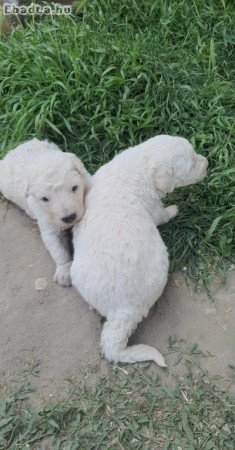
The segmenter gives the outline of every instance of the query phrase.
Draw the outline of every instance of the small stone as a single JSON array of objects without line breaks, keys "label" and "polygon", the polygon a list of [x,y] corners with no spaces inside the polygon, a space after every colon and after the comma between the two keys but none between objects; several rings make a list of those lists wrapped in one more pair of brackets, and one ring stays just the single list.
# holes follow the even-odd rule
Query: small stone
[{"label": "small stone", "polygon": [[41,278],[39,278],[35,280],[35,290],[39,291],[44,290],[47,286],[47,282],[45,277]]},{"label": "small stone", "polygon": [[229,434],[231,433],[231,431],[228,425],[229,424],[225,424],[222,428],[223,430]]},{"label": "small stone", "polygon": [[206,315],[216,315],[217,311],[215,308],[207,308],[205,309]]}]

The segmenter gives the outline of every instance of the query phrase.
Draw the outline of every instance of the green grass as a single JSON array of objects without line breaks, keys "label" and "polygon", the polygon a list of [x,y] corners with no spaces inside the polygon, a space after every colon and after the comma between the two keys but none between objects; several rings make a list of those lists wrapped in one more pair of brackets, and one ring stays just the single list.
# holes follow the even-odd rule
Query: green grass
[{"label": "green grass", "polygon": [[87,1],[82,11],[72,17],[58,17],[35,23],[33,19],[26,28],[16,30],[0,41],[0,131],[1,155],[17,144],[36,135],[40,138],[48,138],[80,156],[92,173],[122,149],[160,133],[177,134],[188,138],[199,152],[207,156],[210,164],[209,175],[205,182],[197,186],[174,193],[172,200],[180,206],[180,216],[160,230],[170,249],[172,270],[186,268],[186,275],[205,282],[212,277],[216,271],[223,270],[232,259],[234,249],[232,240],[234,228],[233,190],[234,182],[234,115],[235,91],[232,82],[234,78],[233,53],[234,41],[233,26],[235,17],[233,2],[225,0],[195,1],[178,0],[166,1],[139,0],[101,1]]},{"label": "green grass", "polygon": [[[222,450],[233,450],[235,446],[235,405],[218,386],[215,380],[211,379],[201,370],[195,376],[188,361],[188,371],[186,377],[173,383],[167,379],[163,384],[159,382],[156,371],[137,366],[112,367],[106,376],[94,386],[89,384],[89,376],[84,382],[77,385],[73,382],[63,400],[47,404],[39,410],[27,404],[27,398],[32,390],[27,373],[18,383],[13,394],[0,401],[0,450],[22,450],[31,449],[76,450],[80,449],[95,450],[108,449],[116,450],[131,449],[148,450],[152,449],[171,450]],[[36,373],[35,367],[29,371]],[[45,437],[49,446],[45,447]]]}]

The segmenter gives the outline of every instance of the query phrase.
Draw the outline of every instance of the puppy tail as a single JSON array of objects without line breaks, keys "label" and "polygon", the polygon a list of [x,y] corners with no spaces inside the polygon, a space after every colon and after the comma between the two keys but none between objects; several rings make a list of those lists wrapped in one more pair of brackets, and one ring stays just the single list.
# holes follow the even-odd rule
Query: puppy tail
[{"label": "puppy tail", "polygon": [[123,313],[117,315],[117,313],[113,319],[108,318],[104,325],[101,336],[101,344],[102,352],[106,358],[111,362],[116,362],[131,363],[147,361],[153,361],[162,367],[166,367],[164,358],[158,350],[147,345],[139,345],[127,346],[128,339],[129,337],[136,327],[139,320],[135,320],[130,314]]}]

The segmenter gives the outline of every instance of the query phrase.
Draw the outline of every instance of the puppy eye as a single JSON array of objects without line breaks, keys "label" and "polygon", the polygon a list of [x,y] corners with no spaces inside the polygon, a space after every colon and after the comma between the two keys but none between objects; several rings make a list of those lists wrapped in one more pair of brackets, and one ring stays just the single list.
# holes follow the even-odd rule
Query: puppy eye
[{"label": "puppy eye", "polygon": [[74,192],[78,189],[78,186],[73,186],[72,189],[73,193]]},{"label": "puppy eye", "polygon": [[45,202],[48,202],[50,200],[46,197],[43,197],[41,200]]}]

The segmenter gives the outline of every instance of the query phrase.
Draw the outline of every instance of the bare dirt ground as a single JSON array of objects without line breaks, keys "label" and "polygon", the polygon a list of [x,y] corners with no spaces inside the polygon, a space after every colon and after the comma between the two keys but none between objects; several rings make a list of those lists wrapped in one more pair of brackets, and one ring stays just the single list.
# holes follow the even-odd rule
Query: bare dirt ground
[{"label": "bare dirt ground", "polygon": [[[46,398],[64,389],[68,376],[79,376],[86,365],[95,362],[96,376],[106,371],[108,364],[100,357],[99,344],[102,321],[99,315],[94,311],[90,311],[87,305],[73,288],[63,288],[53,283],[54,264],[41,241],[36,224],[15,206],[4,201],[0,206],[0,385],[6,384],[28,361],[40,360],[40,372],[37,381],[38,395]],[[209,351],[214,357],[203,358],[202,365],[212,374],[220,374],[231,381],[230,388],[234,391],[232,379],[234,371],[229,366],[235,364],[235,274],[231,272],[228,277],[228,286],[218,291],[211,301],[205,293],[195,294],[186,286],[183,276],[179,273],[170,277],[169,282],[162,297],[150,313],[148,318],[140,324],[131,342],[148,344],[156,347],[165,355],[171,371],[181,373],[181,364],[174,366],[176,354],[168,354],[168,340],[171,335],[184,340],[189,347],[196,343],[204,352]],[[35,290],[35,281],[39,278],[45,278],[47,285],[42,291]],[[156,368],[160,373],[162,369]]]}]

